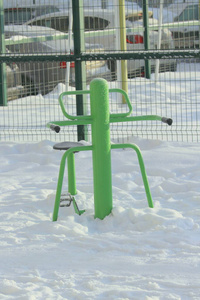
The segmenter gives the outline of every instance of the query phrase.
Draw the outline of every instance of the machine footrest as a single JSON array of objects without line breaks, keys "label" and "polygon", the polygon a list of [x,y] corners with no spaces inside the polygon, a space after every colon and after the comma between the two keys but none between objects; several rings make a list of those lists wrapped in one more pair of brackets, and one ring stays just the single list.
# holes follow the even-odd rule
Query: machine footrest
[{"label": "machine footrest", "polygon": [[73,203],[73,206],[76,214],[77,213],[78,215],[82,215],[85,211],[86,210],[81,210],[79,209],[76,201],[74,197],[75,196],[73,196],[69,193],[67,194],[62,194],[60,200],[60,207],[68,207],[72,204],[70,203]]}]

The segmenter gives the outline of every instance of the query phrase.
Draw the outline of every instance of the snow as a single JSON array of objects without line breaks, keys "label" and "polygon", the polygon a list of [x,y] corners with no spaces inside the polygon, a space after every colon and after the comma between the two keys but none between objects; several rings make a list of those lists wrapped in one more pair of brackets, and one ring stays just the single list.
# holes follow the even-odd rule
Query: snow
[{"label": "snow", "polygon": [[134,138],[135,142],[140,146],[145,162],[155,208],[148,208],[137,160],[132,150],[117,150],[112,152],[113,192],[113,213],[103,220],[94,219],[91,154],[87,152],[76,153],[76,165],[78,194],[76,199],[80,209],[85,208],[86,212],[81,216],[75,214],[73,208],[60,208],[58,222],[51,222],[60,160],[62,153],[52,149],[53,142],[47,140],[36,143],[25,143],[1,142],[1,179],[0,183],[1,193],[0,265],[0,299],[145,299],[198,299],[200,290],[199,267],[200,258],[199,201],[200,190],[199,183],[200,169],[199,144],[194,144],[156,141]]},{"label": "snow", "polygon": [[[137,144],[142,151],[154,204],[154,209],[148,207],[147,201],[136,155],[132,149],[112,150],[113,211],[104,220],[94,219],[94,208],[92,166],[92,155],[90,151],[76,153],[76,173],[78,194],[76,200],[80,209],[87,209],[83,216],[78,216],[71,207],[59,208],[58,222],[52,222],[52,216],[59,169],[62,152],[53,150],[54,141],[46,140],[38,142],[0,142],[0,162],[1,168],[0,179],[1,203],[0,240],[0,299],[38,300],[42,299],[112,299],[116,300],[137,299],[155,300],[180,299],[199,299],[200,289],[200,210],[199,206],[200,192],[199,180],[200,176],[200,147],[198,143],[184,143],[155,140],[134,137],[128,141]],[[39,95],[37,101],[34,96],[24,100],[34,101],[35,105],[43,103],[45,97]],[[157,98],[161,93],[164,83],[162,79],[156,88]],[[169,74],[164,78],[173,91],[173,83]],[[186,86],[176,92],[184,100]],[[133,79],[128,83],[134,87],[137,81]],[[66,177],[63,192],[67,191],[67,179]],[[200,75],[196,71],[194,81]],[[147,93],[146,89],[140,89],[143,98],[142,92]],[[56,88],[49,96],[55,95]],[[139,84],[147,84],[145,80]],[[177,71],[177,78],[181,75]]]},{"label": "snow", "polygon": [[[90,151],[76,153],[77,196],[76,200],[80,209],[87,209],[81,217],[74,213],[73,207],[60,208],[57,222],[52,222],[52,216],[60,162],[63,152],[53,150],[54,141],[50,140],[43,140],[39,142],[24,142],[0,141],[0,164],[1,168],[0,179],[0,300],[45,300],[111,299],[116,300],[180,300],[199,299],[200,291],[200,186],[199,182],[200,174],[200,147],[199,143],[173,142],[133,137],[128,141],[138,145],[142,151],[154,205],[153,209],[148,207],[147,201],[136,155],[132,149],[112,150],[113,212],[103,220],[94,219],[94,208],[92,166],[92,155]],[[150,109],[154,110],[156,102],[172,104],[169,109],[179,122],[181,113],[188,110],[187,103],[194,100],[199,90],[198,82],[200,77],[199,64],[197,64],[194,73],[183,68],[182,72],[159,74],[159,82],[155,85],[154,78],[148,85],[145,79],[139,82],[135,79],[129,80],[129,90],[134,90],[137,85],[141,94],[134,96],[142,98],[144,113],[148,112],[146,107],[152,96],[148,95],[148,87],[156,98]],[[55,91],[46,96],[30,97],[19,101],[18,106],[15,101],[9,104],[13,109],[13,114],[21,102],[23,118],[29,119],[27,108],[30,103],[35,102],[35,110],[29,112],[31,120],[37,117],[37,106],[44,109],[44,121],[52,121],[45,112],[45,100],[54,102],[58,95]],[[65,178],[64,192],[67,191],[67,178]],[[61,91],[63,86],[59,85],[56,91]],[[25,116],[23,103],[27,103]],[[195,108],[196,116],[200,113]],[[157,107],[158,113],[163,111]],[[7,116],[12,119],[12,113]],[[190,121],[197,122],[198,118]],[[60,116],[56,110],[56,117]],[[51,117],[55,113],[49,113]],[[172,111],[175,106],[176,111]]]}]

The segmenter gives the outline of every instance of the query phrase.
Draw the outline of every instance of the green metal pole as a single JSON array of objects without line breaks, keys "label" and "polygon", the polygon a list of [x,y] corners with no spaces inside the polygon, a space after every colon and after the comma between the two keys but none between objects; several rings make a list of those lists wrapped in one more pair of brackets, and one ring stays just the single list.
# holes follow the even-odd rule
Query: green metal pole
[{"label": "green metal pole", "polygon": [[[70,177],[71,177],[71,181],[69,183],[69,178],[68,179],[68,183],[70,186],[68,187],[68,191],[71,192],[76,191],[76,180],[75,175],[73,162],[73,158],[74,152],[81,151],[85,151],[92,150],[92,146],[80,146],[82,147],[77,147],[68,149],[63,155],[60,164],[59,174],[58,178],[56,194],[54,206],[53,215],[53,221],[57,221],[58,218],[58,214],[60,205],[60,201],[63,183],[65,167],[66,163],[66,159],[67,159],[69,164],[68,169],[68,177]],[[72,169],[69,168],[73,167],[72,168]]]},{"label": "green metal pole", "polygon": [[101,0],[101,8],[104,9],[108,8],[108,0]]},{"label": "green metal pole", "polygon": [[[85,51],[84,32],[84,23],[83,4],[83,0],[73,0],[72,2],[73,18],[73,23],[74,45],[74,54],[79,56],[82,54],[81,53]],[[86,78],[85,61],[84,61],[79,60],[75,61],[75,84],[76,90],[85,90],[86,88]],[[85,95],[81,94],[76,96],[77,115],[85,115],[85,106],[84,108]],[[78,140],[86,140],[85,132],[87,132],[87,127],[83,125],[79,125],[77,128]]]},{"label": "green metal pole", "polygon": [[[200,23],[200,1],[200,0],[199,0],[199,4],[198,13],[198,17]],[[199,40],[199,49],[200,47],[200,38]],[[200,31],[200,24],[199,25],[199,33]]]},{"label": "green metal pole", "polygon": [[76,193],[76,183],[75,172],[74,157],[74,153],[69,150],[67,150],[63,155],[60,163],[60,167],[57,185],[56,195],[55,199],[53,215],[53,221],[57,221],[61,195],[63,183],[65,168],[66,163],[66,159],[67,157],[68,167],[68,191],[71,195],[75,195]]},{"label": "green metal pole", "polygon": [[[119,0],[119,9],[120,27],[120,49],[121,51],[125,51],[127,50],[126,43],[126,31],[125,12],[125,0]],[[127,70],[127,61],[125,60],[121,60],[122,81],[122,88],[124,91],[128,93],[128,89]],[[124,97],[123,99],[123,103],[125,103]]]},{"label": "green metal pole", "polygon": [[150,208],[153,208],[153,203],[151,194],[147,177],[144,163],[142,155],[140,150],[139,147],[134,144],[115,144],[110,146],[112,147],[110,148],[114,149],[127,148],[131,148],[136,151],[140,167],[142,177],[144,185],[147,198],[148,204]]},{"label": "green metal pole", "polygon": [[63,156],[60,163],[60,167],[58,179],[57,186],[55,201],[54,206],[53,217],[53,221],[57,221],[59,208],[60,204],[61,193],[62,191],[63,180],[65,168],[67,151],[66,151]]},{"label": "green metal pole", "polygon": [[92,122],[92,134],[93,156],[93,172],[94,194],[94,200],[95,218],[103,219],[111,213],[112,207],[112,186],[111,163],[111,153],[110,132],[110,128],[109,97],[109,93],[108,84],[106,80],[102,79],[93,79],[90,85],[90,99]]},{"label": "green metal pole", "polygon": [[[7,93],[6,74],[6,65],[5,63],[1,63],[0,66],[0,106],[6,106],[7,104]],[[5,54],[6,50],[5,46],[4,27],[4,13],[3,0],[0,0],[0,54]]]},{"label": "green metal pole", "polygon": [[[143,16],[144,34],[144,44],[145,50],[149,50],[150,49],[149,36],[149,22],[148,5],[148,0],[143,0]],[[151,68],[150,61],[151,60],[147,59],[145,61],[145,77],[149,79],[151,78]]]},{"label": "green metal pole", "polygon": [[76,185],[75,167],[75,160],[74,153],[70,153],[67,158],[68,174],[68,191],[71,195],[75,195],[77,194]]}]

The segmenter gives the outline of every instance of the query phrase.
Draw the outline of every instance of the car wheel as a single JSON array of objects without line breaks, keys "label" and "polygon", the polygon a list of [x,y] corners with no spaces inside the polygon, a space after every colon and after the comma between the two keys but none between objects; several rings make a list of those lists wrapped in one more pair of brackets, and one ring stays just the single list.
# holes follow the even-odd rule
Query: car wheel
[{"label": "car wheel", "polygon": [[108,68],[111,72],[111,80],[114,81],[117,79],[116,73],[117,69],[117,65],[116,60],[108,60],[107,63]]},{"label": "car wheel", "polygon": [[172,72],[176,72],[177,70],[177,61],[173,63],[172,63],[170,67],[170,71]]},{"label": "car wheel", "polygon": [[38,94],[38,92],[33,81],[30,77],[23,75],[22,74],[21,81],[22,79],[22,84],[24,87],[23,96],[27,96],[34,95]]},{"label": "car wheel", "polygon": [[[159,68],[159,72],[161,73],[166,72],[176,72],[177,70],[177,62],[175,61],[176,62],[165,64],[161,64]],[[155,72],[155,67],[154,70],[153,72]]]},{"label": "car wheel", "polygon": [[128,78],[132,79],[131,78],[141,77],[145,77],[145,71],[144,67],[142,67],[140,68],[128,73]]}]

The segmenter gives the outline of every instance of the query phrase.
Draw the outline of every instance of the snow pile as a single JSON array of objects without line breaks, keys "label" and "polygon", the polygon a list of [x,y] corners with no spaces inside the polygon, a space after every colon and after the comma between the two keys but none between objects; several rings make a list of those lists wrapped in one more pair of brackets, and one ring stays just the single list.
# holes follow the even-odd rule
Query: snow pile
[{"label": "snow pile", "polygon": [[[113,213],[103,220],[94,219],[94,208],[91,152],[81,152],[76,154],[76,166],[78,194],[76,199],[80,209],[86,208],[86,212],[81,217],[75,214],[73,208],[60,208],[58,222],[51,222],[60,160],[63,152],[52,150],[53,142],[48,141],[21,144],[1,142],[0,153],[1,174],[0,187],[1,193],[0,202],[1,206],[0,249],[0,299],[52,299],[154,299],[199,299],[200,289],[199,281],[200,241],[199,219],[200,214],[199,201],[200,195],[199,144],[193,144],[152,141],[135,138],[134,142],[141,147],[154,203],[154,209],[148,208],[146,197],[136,155],[133,150],[112,150],[113,192]],[[66,183],[63,190],[67,190]]]}]

